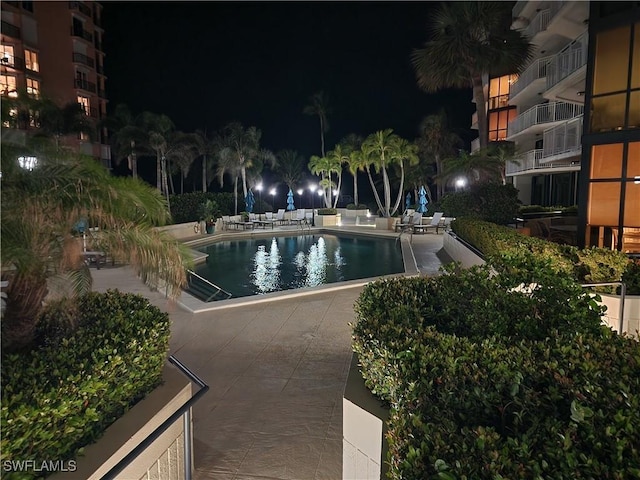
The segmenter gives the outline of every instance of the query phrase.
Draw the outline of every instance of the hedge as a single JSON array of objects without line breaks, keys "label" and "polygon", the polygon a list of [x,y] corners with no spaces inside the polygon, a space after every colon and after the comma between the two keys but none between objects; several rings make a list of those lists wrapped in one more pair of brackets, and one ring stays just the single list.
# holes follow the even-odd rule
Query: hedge
[{"label": "hedge", "polygon": [[[556,272],[572,276],[575,280],[581,283],[589,283],[619,281],[629,266],[629,261],[624,253],[613,250],[598,248],[579,249],[573,246],[558,244],[541,239],[522,235],[514,229],[475,219],[462,217],[453,221],[451,227],[454,233],[483,253],[486,260],[496,266],[504,265],[505,260],[512,260],[512,267],[516,259],[535,258],[547,263],[549,268]],[[602,288],[601,291],[613,291],[612,288]],[[534,264],[528,262],[529,268]]]},{"label": "hedge", "polygon": [[[222,192],[217,193],[211,192],[190,192],[169,197],[172,219],[175,224],[199,221],[201,214],[202,206],[208,200],[212,200],[216,202],[221,212],[221,215],[233,215],[234,209],[234,197],[232,193]],[[244,209],[244,200],[239,198],[239,206]]]},{"label": "hedge", "polygon": [[[162,370],[168,356],[170,325],[168,315],[152,305],[141,296],[111,290],[106,293],[90,293],[78,299],[77,307],[69,313],[69,301],[56,302],[46,307],[38,321],[38,337],[41,343],[40,348],[21,355],[5,355],[2,360],[1,461],[37,459],[68,460],[81,453],[82,447],[96,441],[110,424],[161,383]],[[22,475],[16,478],[35,478],[38,474],[31,476]]]},{"label": "hedge", "polygon": [[489,184],[474,185],[471,189],[459,192],[445,194],[440,202],[440,206],[446,217],[473,217],[483,220],[503,225],[512,223],[517,214],[519,209],[518,190],[511,185]]},{"label": "hedge", "polygon": [[600,324],[601,309],[570,276],[559,275],[548,269],[537,272],[538,285],[530,285],[531,275],[524,273],[523,262],[510,269],[507,259],[503,271],[491,272],[489,265],[456,272],[451,267],[440,277],[383,280],[367,284],[357,301],[353,342],[367,386],[390,405],[390,412],[387,435],[391,479],[493,479],[516,478],[551,479],[582,478],[617,479],[640,478],[640,444],[636,433],[640,430],[640,347],[634,339],[617,335]]}]

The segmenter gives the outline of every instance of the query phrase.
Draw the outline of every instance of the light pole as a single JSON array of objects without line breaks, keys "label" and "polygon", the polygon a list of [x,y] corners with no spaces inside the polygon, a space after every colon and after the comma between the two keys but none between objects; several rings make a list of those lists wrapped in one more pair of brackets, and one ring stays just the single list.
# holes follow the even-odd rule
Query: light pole
[{"label": "light pole", "polygon": [[308,187],[311,193],[311,199],[312,219],[312,224],[315,225],[315,218],[314,199],[314,194],[317,188],[317,184],[310,184],[309,187]]},{"label": "light pole", "polygon": [[263,187],[262,183],[258,183],[255,188],[258,192],[259,198],[260,207],[264,209],[264,205],[262,203],[261,196],[261,192],[263,188]]}]

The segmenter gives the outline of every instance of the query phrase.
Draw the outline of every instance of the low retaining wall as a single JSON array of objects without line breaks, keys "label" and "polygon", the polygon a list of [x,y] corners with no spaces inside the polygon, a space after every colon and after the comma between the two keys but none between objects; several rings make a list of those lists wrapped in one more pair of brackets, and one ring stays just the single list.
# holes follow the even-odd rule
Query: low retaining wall
[{"label": "low retaining wall", "polygon": [[[163,373],[164,383],[131,408],[125,415],[121,417],[106,430],[104,435],[95,443],[86,447],[82,456],[77,458],[75,471],[60,472],[47,478],[51,480],[98,480],[103,478],[107,472],[117,464],[160,425],[192,397],[192,383],[174,367],[165,366]],[[118,480],[148,480],[162,478],[177,480],[185,480],[185,470],[184,447],[185,437],[183,417],[182,416],[126,468],[117,475]],[[188,462],[193,466],[193,458]]]},{"label": "low retaining wall", "polygon": [[180,240],[183,239],[193,237],[205,233],[205,222],[198,222],[199,228],[198,232],[195,231],[196,222],[187,222],[189,223],[174,224],[161,227],[158,227],[158,230],[161,231],[166,232],[176,239]]}]

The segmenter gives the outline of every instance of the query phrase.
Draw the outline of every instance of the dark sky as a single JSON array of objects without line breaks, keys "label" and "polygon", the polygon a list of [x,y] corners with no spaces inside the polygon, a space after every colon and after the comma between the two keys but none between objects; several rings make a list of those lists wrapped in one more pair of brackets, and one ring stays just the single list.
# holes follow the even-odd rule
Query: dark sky
[{"label": "dark sky", "polygon": [[467,130],[473,110],[470,90],[452,90],[430,95],[418,90],[410,60],[411,49],[420,47],[426,39],[425,27],[433,2],[241,2],[104,2],[105,64],[110,111],[117,103],[127,103],[136,114],[145,110],[167,114],[181,131],[189,132],[200,129],[216,130],[233,120],[262,130],[263,146],[274,151],[290,147],[307,156],[320,153],[318,119],[301,113],[310,95],[321,90],[328,94],[332,111],[328,117],[330,128],[326,136],[328,150],[350,132],[366,135],[388,127],[407,139],[414,139],[421,118],[445,106],[455,128]]}]

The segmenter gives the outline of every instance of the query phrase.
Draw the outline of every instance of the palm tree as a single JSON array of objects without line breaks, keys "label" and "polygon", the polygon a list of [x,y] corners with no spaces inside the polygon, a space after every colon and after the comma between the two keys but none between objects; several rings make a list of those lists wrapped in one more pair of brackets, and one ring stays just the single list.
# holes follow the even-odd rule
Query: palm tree
[{"label": "palm tree", "polygon": [[[418,164],[417,146],[394,134],[390,128],[370,135],[364,141],[361,148],[365,161],[366,169],[374,194],[376,202],[383,217],[389,217],[395,214],[399,207],[403,197],[404,177],[404,162],[408,161],[410,165]],[[391,199],[391,183],[389,177],[389,169],[393,164],[398,164],[400,171],[400,178],[398,194],[392,207]],[[383,202],[381,200],[371,174],[371,166],[375,169],[376,173],[382,174],[383,196]]]},{"label": "palm tree", "polygon": [[532,58],[533,47],[521,33],[510,29],[511,21],[511,5],[507,2],[491,2],[442,2],[436,11],[430,18],[428,26],[429,41],[424,44],[424,48],[414,50],[411,56],[411,60],[416,72],[418,85],[427,92],[431,93],[446,88],[472,88],[477,108],[480,146],[485,148],[488,143],[488,131],[485,94],[483,88],[483,76],[490,74],[504,74],[522,70]]},{"label": "palm tree", "polygon": [[[261,131],[255,127],[249,127],[245,130],[239,122],[232,122],[224,128],[219,138],[221,143],[221,147],[218,153],[219,168],[222,167],[222,176],[227,170],[233,172],[237,170],[240,174],[242,181],[243,193],[243,197],[246,197],[248,192],[248,185],[247,172],[256,167],[261,170],[264,161],[274,164],[275,160],[273,153],[260,147]],[[235,192],[237,202],[237,188]]]},{"label": "palm tree", "polygon": [[209,181],[214,171],[214,160],[216,156],[216,152],[218,147],[215,141],[215,137],[212,139],[207,136],[206,127],[205,130],[196,130],[195,137],[196,146],[198,153],[202,158],[202,191],[207,192]]},{"label": "palm tree", "polygon": [[331,172],[335,162],[327,157],[321,157],[313,155],[309,160],[308,167],[312,174],[321,176],[319,184],[322,189],[323,189],[324,193],[323,197],[326,209],[331,207],[331,192],[334,185],[331,179]]},{"label": "palm tree", "polygon": [[321,156],[325,158],[325,141],[324,134],[328,131],[329,127],[327,116],[331,112],[331,108],[329,106],[329,100],[327,95],[322,91],[315,93],[309,98],[309,104],[304,107],[303,112],[308,115],[317,115],[319,119],[320,125],[321,152]]},{"label": "palm tree", "polygon": [[483,155],[492,163],[497,162],[499,165],[501,184],[506,186],[506,164],[509,163],[520,164],[520,156],[515,147],[515,143],[503,141],[490,144],[486,150],[479,151],[479,155]]},{"label": "palm tree", "polygon": [[110,133],[109,137],[112,151],[115,157],[116,163],[119,164],[122,160],[127,159],[129,169],[132,173],[134,179],[138,178],[138,157],[150,154],[148,146],[148,136],[142,124],[142,116],[134,116],[127,105],[119,103],[116,107],[113,115],[107,117],[101,122],[101,126],[106,127]]},{"label": "palm tree", "polygon": [[189,255],[184,247],[167,235],[153,228],[170,220],[167,205],[159,193],[139,180],[112,177],[104,167],[87,157],[62,151],[52,146],[47,150],[38,151],[38,165],[31,171],[20,168],[17,157],[34,153],[30,148],[2,145],[2,190],[1,259],[3,267],[2,279],[8,281],[6,310],[2,320],[2,336],[3,348],[17,350],[29,344],[33,336],[36,319],[48,292],[48,280],[57,275],[64,275],[77,293],[89,290],[91,285],[91,275],[83,260],[82,243],[73,235],[74,225],[81,219],[86,218],[90,226],[99,228],[100,247],[117,261],[129,263],[147,284],[156,285],[162,280],[171,296],[177,296],[185,282],[185,267],[189,262]]},{"label": "palm tree", "polygon": [[357,175],[359,171],[365,171],[365,166],[361,148],[360,150],[364,138],[359,135],[351,133],[341,140],[340,144],[345,152],[348,156],[345,162],[351,175],[353,176],[354,186],[353,184],[354,198],[354,204],[359,205],[358,186]]},{"label": "palm tree", "polygon": [[[184,193],[184,180],[189,173],[191,167],[200,153],[200,138],[196,133],[191,134],[189,133],[175,132],[171,137],[171,146],[166,153],[166,157],[169,164],[175,167],[180,174],[180,193]],[[174,193],[173,182],[171,180],[172,193]]]},{"label": "palm tree", "polygon": [[332,173],[336,173],[338,180],[336,189],[338,193],[333,200],[333,208],[336,208],[338,202],[342,179],[342,165],[350,161],[349,149],[344,147],[339,143],[334,149],[329,152],[327,156],[330,162],[330,177]]},{"label": "palm tree", "polygon": [[443,171],[437,177],[438,181],[445,184],[457,177],[464,177],[471,183],[483,183],[495,181],[500,178],[501,169],[504,162],[499,158],[485,154],[486,150],[482,150],[471,154],[464,150],[460,150],[457,156],[446,158],[443,163]]},{"label": "palm tree", "polygon": [[[442,162],[443,158],[452,156],[455,152],[454,147],[461,146],[462,141],[458,135],[448,130],[446,113],[442,109],[438,114],[430,115],[424,118],[421,122],[419,128],[420,136],[416,142],[423,157],[436,164],[436,172],[441,173],[443,169]],[[441,199],[443,195],[443,184],[437,183],[437,198]]]},{"label": "palm tree", "polygon": [[277,161],[274,166],[276,172],[280,174],[282,180],[287,186],[293,190],[295,186],[300,184],[304,177],[304,157],[294,150],[287,149],[276,152],[276,157]]}]

